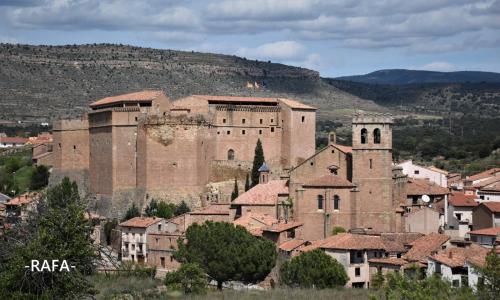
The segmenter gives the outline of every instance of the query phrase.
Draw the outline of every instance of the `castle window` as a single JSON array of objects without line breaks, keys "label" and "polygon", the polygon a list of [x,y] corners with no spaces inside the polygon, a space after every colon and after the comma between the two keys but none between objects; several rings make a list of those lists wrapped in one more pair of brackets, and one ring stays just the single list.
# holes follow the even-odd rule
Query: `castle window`
[{"label": "castle window", "polygon": [[244,119],[242,119],[242,124],[245,124],[246,120]]},{"label": "castle window", "polygon": [[417,175],[419,174],[419,170],[414,170],[414,174]]},{"label": "castle window", "polygon": [[242,135],[245,135],[246,133],[246,131],[244,130],[242,130]]},{"label": "castle window", "polygon": [[262,130],[259,130],[259,135],[261,135],[262,134]]},{"label": "castle window", "polygon": [[225,118],[221,121],[224,123],[226,123],[226,119]]},{"label": "castle window", "polygon": [[323,208],[323,195],[318,195],[317,198],[317,204],[318,210],[322,210]]},{"label": "castle window", "polygon": [[339,210],[340,204],[340,197],[338,195],[334,195],[333,202],[333,206],[334,210]]},{"label": "castle window", "polygon": [[227,134],[227,135],[231,135],[229,134],[231,133],[228,129]]},{"label": "castle window", "polygon": [[363,128],[361,131],[361,144],[366,144],[367,142],[368,136],[368,132],[366,128]]},{"label": "castle window", "polygon": [[302,122],[305,122],[305,116],[302,116],[301,119]]},{"label": "castle window", "polygon": [[220,131],[218,131],[217,134],[220,134]]},{"label": "castle window", "polygon": [[135,121],[139,120],[138,119],[138,117],[135,117]]},{"label": "castle window", "polygon": [[263,119],[260,119],[260,124],[263,124]]},{"label": "castle window", "polygon": [[374,140],[375,145],[376,144],[380,144],[381,142],[381,133],[379,128],[375,128],[377,129],[374,129],[373,133],[374,137],[373,136]]},{"label": "castle window", "polygon": [[76,145],[73,145],[73,149],[76,150]]},{"label": "castle window", "polygon": [[369,159],[369,167],[371,170],[373,166],[372,163],[372,159]]},{"label": "castle window", "polygon": [[274,132],[274,127],[271,127],[271,132]]},{"label": "castle window", "polygon": [[274,121],[274,119],[270,119],[272,120],[269,122],[273,123]]},{"label": "castle window", "polygon": [[234,160],[235,156],[235,153],[233,149],[229,149],[228,151],[227,158],[228,156],[228,160]]}]

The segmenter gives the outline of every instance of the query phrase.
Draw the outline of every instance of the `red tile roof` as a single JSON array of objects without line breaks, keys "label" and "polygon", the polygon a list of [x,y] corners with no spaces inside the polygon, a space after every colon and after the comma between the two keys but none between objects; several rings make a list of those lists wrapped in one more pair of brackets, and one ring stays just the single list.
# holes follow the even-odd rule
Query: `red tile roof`
[{"label": "red tile roof", "polygon": [[478,235],[492,236],[496,236],[500,234],[500,227],[493,227],[491,228],[487,228],[471,231],[470,230],[469,234]]},{"label": "red tile roof", "polygon": [[491,212],[494,213],[499,213],[500,211],[500,202],[494,202],[486,201],[481,203],[480,202],[479,206],[483,205],[485,207]]},{"label": "red tile roof", "polygon": [[255,186],[235,199],[231,204],[240,205],[276,205],[278,200],[278,195],[288,195],[289,192],[286,180],[271,180],[267,183],[263,184],[259,184]]},{"label": "red tile roof", "polygon": [[27,143],[29,139],[28,138],[18,137],[0,137],[0,143],[18,144],[23,144]]},{"label": "red tile roof", "polygon": [[288,106],[292,108],[300,109],[315,110],[317,109],[313,107],[291,99],[279,98],[280,102],[281,102]]},{"label": "red tile roof", "polygon": [[331,187],[348,188],[352,188],[356,186],[348,180],[336,175],[330,174],[332,175],[324,175],[313,179],[303,184],[303,186],[316,187]]},{"label": "red tile roof", "polygon": [[207,101],[228,102],[228,103],[232,102],[253,103],[257,102],[266,103],[278,104],[280,102],[292,108],[302,109],[315,110],[316,108],[307,105],[295,100],[282,98],[258,97],[233,96],[204,95],[192,95],[192,97],[200,99]]},{"label": "red tile roof", "polygon": [[473,244],[467,248],[453,248],[447,249],[436,254],[429,258],[451,267],[459,267],[465,265],[466,260],[471,260],[480,264],[485,261],[485,259],[490,250],[480,246]]},{"label": "red tile roof", "polygon": [[348,146],[346,146],[338,144],[332,144],[332,146],[336,148],[345,153],[352,153],[352,147]]},{"label": "red tile roof", "polygon": [[276,223],[262,229],[263,231],[279,233],[285,231],[302,226],[303,224],[304,223],[290,221],[288,222],[281,221],[277,223]]},{"label": "red tile roof", "polygon": [[449,240],[449,236],[435,233],[431,233],[418,239],[411,243],[412,248],[403,256],[403,258],[412,261],[418,261],[422,260],[436,252],[441,250],[441,246]]},{"label": "red tile roof", "polygon": [[266,214],[259,214],[250,212],[232,222],[236,225],[242,226],[249,232],[254,235],[258,236],[262,236],[262,229],[273,224],[279,221],[275,218]]},{"label": "red tile roof", "polygon": [[[480,192],[500,192],[500,176],[498,176],[498,179],[494,182],[490,182],[485,185],[484,184],[482,188],[480,188]],[[484,180],[487,181],[489,180]]]},{"label": "red tile roof", "polygon": [[453,191],[449,198],[449,203],[454,206],[457,207],[474,207],[478,205],[478,203],[474,200],[476,196],[472,195],[465,195],[465,193],[456,191]]},{"label": "red tile roof", "polygon": [[385,250],[389,252],[406,252],[406,247],[404,246],[409,246],[413,242],[423,236],[423,234],[414,232],[410,232],[406,233],[381,233],[380,236],[385,246]]},{"label": "red tile roof", "polygon": [[37,199],[37,198],[40,194],[36,192],[27,192],[29,193],[25,193],[17,197],[10,199],[7,203],[6,201],[5,205],[20,206],[31,203],[32,202]]},{"label": "red tile roof", "polygon": [[324,241],[322,240],[314,240],[316,241],[311,241],[307,242],[302,246],[301,246],[297,249],[302,252],[306,252],[316,250],[314,249],[319,249]]},{"label": "red tile roof", "polygon": [[299,239],[292,239],[279,245],[279,249],[286,251],[291,251],[305,244],[306,242],[305,240]]},{"label": "red tile roof", "polygon": [[150,101],[156,98],[164,92],[156,90],[145,90],[143,91],[137,92],[120,95],[108,97],[101,99],[90,104],[90,107],[95,107],[100,106],[117,103],[132,102],[139,102]]},{"label": "red tile roof", "polygon": [[152,217],[135,217],[119,224],[120,226],[125,227],[148,228],[146,227],[148,227],[154,224],[163,220],[162,218]]},{"label": "red tile roof", "polygon": [[409,178],[407,186],[407,195],[444,195],[449,193],[449,189],[440,186],[426,179]]},{"label": "red tile roof", "polygon": [[494,176],[495,173],[500,172],[500,168],[493,168],[488,170],[487,170],[468,177],[466,179],[474,181],[484,179],[489,177]]},{"label": "red tile roof", "polygon": [[493,177],[482,180],[478,182],[473,185],[474,188],[479,188],[481,189],[487,186],[491,185],[500,181],[500,176],[493,176]]},{"label": "red tile roof", "polygon": [[320,247],[324,249],[335,249],[352,250],[375,249],[385,249],[385,246],[380,237],[381,236],[360,235],[348,233],[341,233],[336,235],[328,237],[324,239]]}]

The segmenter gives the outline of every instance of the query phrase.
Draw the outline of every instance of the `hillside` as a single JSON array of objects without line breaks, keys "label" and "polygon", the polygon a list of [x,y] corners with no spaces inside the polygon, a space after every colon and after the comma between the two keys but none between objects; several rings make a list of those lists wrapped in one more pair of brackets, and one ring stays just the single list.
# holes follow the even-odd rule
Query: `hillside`
[{"label": "hillside", "polygon": [[[320,108],[319,118],[339,118],[348,119],[353,108],[375,111],[384,111],[385,109],[373,103],[348,94],[324,82],[316,71],[280,64],[250,60],[234,56],[203,53],[153,49],[119,45],[101,44],[96,45],[40,46],[0,44],[0,120],[50,121],[62,117],[76,117],[82,113],[90,102],[103,97],[145,89],[163,89],[169,97],[174,99],[191,94],[213,94],[293,97]],[[246,82],[256,82],[267,87],[258,90],[246,88]]]},{"label": "hillside", "polygon": [[395,69],[389,69],[385,70],[380,70],[363,75],[346,76],[334,78],[339,80],[375,84],[383,84],[400,85],[424,83],[469,83],[492,82],[500,83],[500,73],[489,72],[471,71],[443,72],[417,70]]}]

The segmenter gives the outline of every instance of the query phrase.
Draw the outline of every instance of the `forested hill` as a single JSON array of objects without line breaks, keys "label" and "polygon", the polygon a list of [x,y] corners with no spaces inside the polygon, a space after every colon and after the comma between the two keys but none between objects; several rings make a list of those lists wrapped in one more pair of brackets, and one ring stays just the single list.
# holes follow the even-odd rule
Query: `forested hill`
[{"label": "forested hill", "polygon": [[[320,118],[348,118],[350,109],[357,108],[375,111],[385,110],[372,102],[360,99],[324,82],[316,71],[274,63],[251,60],[234,56],[193,52],[154,49],[129,46],[105,44],[57,46],[38,46],[10,44],[0,44],[0,120],[25,120],[48,121],[61,117],[76,116],[82,113],[90,102],[103,97],[136,91],[143,89],[162,89],[170,97],[174,99],[191,94],[251,95],[260,96],[280,96],[296,98],[320,108],[319,114]],[[258,88],[247,88],[248,83],[258,84]]]}]

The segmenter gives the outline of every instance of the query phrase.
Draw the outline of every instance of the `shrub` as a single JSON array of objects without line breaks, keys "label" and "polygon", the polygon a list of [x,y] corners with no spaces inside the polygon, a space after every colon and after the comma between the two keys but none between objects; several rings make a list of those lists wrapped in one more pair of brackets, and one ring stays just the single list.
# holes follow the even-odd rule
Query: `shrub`
[{"label": "shrub", "polygon": [[164,282],[166,286],[172,289],[182,289],[184,293],[188,294],[192,293],[197,294],[201,294],[206,292],[207,280],[206,275],[202,268],[198,264],[190,263],[186,263],[181,266],[179,270],[172,272],[166,274]]}]

